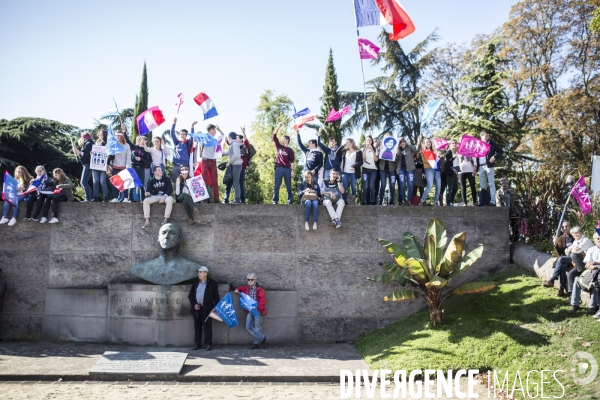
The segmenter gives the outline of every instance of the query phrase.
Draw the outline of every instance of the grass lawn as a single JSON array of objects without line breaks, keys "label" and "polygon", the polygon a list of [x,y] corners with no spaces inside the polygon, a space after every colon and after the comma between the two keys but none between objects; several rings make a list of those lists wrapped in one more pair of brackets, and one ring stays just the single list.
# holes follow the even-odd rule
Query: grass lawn
[{"label": "grass lawn", "polygon": [[[498,287],[489,292],[475,295],[454,296],[444,303],[444,326],[429,329],[429,311],[425,310],[400,320],[384,328],[373,331],[356,340],[358,350],[372,369],[408,370],[421,369],[447,370],[470,369],[487,369],[496,370],[499,377],[509,371],[511,390],[518,370],[524,387],[529,370],[553,370],[543,378],[551,384],[544,384],[544,396],[561,396],[562,388],[552,377],[552,371],[561,370],[566,372],[556,374],[557,379],[565,386],[565,399],[600,399],[600,372],[593,382],[584,386],[574,384],[572,376],[572,355],[579,351],[589,352],[600,364],[600,323],[581,310],[573,317],[567,314],[569,307],[564,299],[556,297],[555,291],[541,286],[541,280],[514,266],[484,280],[498,282]],[[529,385],[531,396],[536,394],[531,379]],[[530,376],[540,384],[540,373]],[[520,395],[521,391],[514,391],[515,397]]]}]

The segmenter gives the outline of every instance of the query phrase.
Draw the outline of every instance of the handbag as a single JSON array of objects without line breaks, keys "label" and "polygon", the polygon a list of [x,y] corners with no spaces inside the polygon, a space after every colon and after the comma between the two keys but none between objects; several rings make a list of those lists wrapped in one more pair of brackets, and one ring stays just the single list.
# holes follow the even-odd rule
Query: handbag
[{"label": "handbag", "polygon": [[318,197],[316,193],[312,192],[310,193],[304,193],[301,200],[304,201],[309,201],[318,200]]},{"label": "handbag", "polygon": [[233,183],[233,179],[232,168],[231,166],[227,166],[225,172],[223,179],[223,184],[228,185],[234,184]]}]

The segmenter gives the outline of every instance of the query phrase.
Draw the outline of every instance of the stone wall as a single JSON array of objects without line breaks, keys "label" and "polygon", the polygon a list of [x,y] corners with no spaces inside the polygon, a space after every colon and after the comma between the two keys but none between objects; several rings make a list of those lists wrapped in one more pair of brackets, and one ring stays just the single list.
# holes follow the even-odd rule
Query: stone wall
[{"label": "stone wall", "polygon": [[[289,301],[297,303],[288,308],[297,310],[297,315],[287,317],[297,322],[297,342],[351,340],[368,331],[385,325],[422,308],[423,302],[386,303],[381,298],[397,288],[369,282],[364,278],[384,272],[377,262],[389,262],[391,258],[377,242],[377,237],[400,242],[404,231],[410,231],[422,239],[429,219],[437,215],[447,228],[449,237],[466,230],[468,251],[480,243],[484,245],[483,257],[455,284],[477,279],[509,264],[508,209],[492,207],[394,207],[360,206],[345,208],[340,229],[331,228],[326,210],[321,206],[318,231],[304,231],[303,207],[298,205],[239,205],[201,204],[199,222],[189,227],[182,205],[176,204],[173,211],[172,221],[179,224],[184,232],[183,255],[210,268],[210,274],[218,283],[244,284],[247,272],[257,272],[260,284],[269,292],[290,292]],[[105,289],[111,284],[145,283],[128,272],[131,266],[158,256],[160,249],[156,240],[164,205],[152,206],[152,228],[142,231],[143,215],[141,204],[105,203],[61,203],[60,208],[60,223],[54,225],[20,221],[14,226],[0,225],[0,265],[9,284],[0,318],[0,339],[38,340],[43,337],[46,288],[72,288]]]}]

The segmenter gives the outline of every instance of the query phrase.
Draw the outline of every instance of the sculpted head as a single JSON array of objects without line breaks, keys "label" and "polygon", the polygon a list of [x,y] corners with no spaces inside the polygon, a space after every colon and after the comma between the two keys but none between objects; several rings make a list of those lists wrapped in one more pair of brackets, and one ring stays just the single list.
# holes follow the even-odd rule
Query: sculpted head
[{"label": "sculpted head", "polygon": [[162,226],[159,231],[158,240],[160,245],[162,249],[166,250],[171,249],[177,246],[181,243],[183,236],[182,232],[179,226],[171,223],[167,223]]}]

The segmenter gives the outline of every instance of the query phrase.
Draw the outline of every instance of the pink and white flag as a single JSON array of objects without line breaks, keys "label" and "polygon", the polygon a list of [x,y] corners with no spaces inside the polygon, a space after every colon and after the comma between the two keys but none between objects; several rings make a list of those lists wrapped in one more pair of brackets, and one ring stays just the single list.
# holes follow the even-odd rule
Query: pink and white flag
[{"label": "pink and white flag", "polygon": [[335,111],[335,110],[336,109],[332,108],[325,122],[330,122],[335,121],[340,119],[345,115],[349,113],[350,109],[350,105],[348,105],[344,107],[339,111]]},{"label": "pink and white flag", "polygon": [[580,206],[584,214],[588,214],[592,211],[592,207],[589,192],[586,186],[584,176],[582,175],[571,190],[571,195],[576,199]]},{"label": "pink and white flag", "polygon": [[378,59],[378,55],[380,48],[368,40],[362,38],[358,38],[358,44],[360,56],[361,59]]},{"label": "pink and white flag", "polygon": [[446,149],[449,145],[450,142],[448,140],[441,138],[433,138],[431,140],[436,149],[437,150],[441,150]]},{"label": "pink and white flag", "polygon": [[489,144],[479,139],[466,134],[461,137],[460,145],[457,154],[469,157],[485,157],[490,149],[490,144]]},{"label": "pink and white flag", "polygon": [[184,97],[183,93],[180,93],[176,96],[178,97],[178,101],[175,105],[177,106],[177,114],[179,113],[181,105],[184,103]]}]

